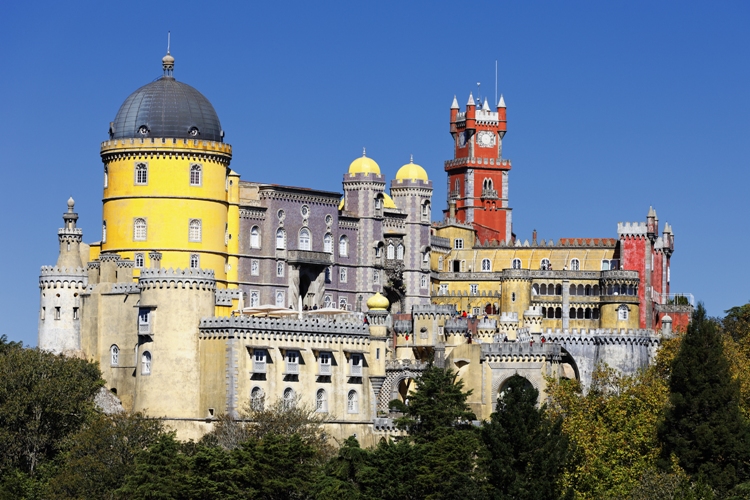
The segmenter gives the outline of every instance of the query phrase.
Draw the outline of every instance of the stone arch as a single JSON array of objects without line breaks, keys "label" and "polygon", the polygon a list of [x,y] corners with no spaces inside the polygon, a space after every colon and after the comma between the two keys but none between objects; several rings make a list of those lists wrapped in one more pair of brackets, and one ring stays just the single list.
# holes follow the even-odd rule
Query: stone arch
[{"label": "stone arch", "polygon": [[563,347],[561,347],[561,353],[560,368],[564,370],[565,365],[569,365],[571,367],[576,380],[580,381],[580,373],[577,362],[570,352]]},{"label": "stone arch", "polygon": [[537,376],[538,374],[538,367],[530,369],[516,369],[511,373],[510,371],[502,376],[497,378],[493,383],[492,398],[491,404],[493,413],[496,409],[497,401],[500,393],[512,378],[517,376],[526,380],[530,385],[536,389],[539,395],[537,401],[538,405],[543,393]]}]

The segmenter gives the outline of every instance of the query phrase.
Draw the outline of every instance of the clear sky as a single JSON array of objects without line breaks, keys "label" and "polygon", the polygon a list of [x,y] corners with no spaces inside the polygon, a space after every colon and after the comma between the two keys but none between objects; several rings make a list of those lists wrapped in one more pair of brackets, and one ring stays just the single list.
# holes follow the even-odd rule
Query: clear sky
[{"label": "clear sky", "polygon": [[540,239],[567,237],[616,237],[617,221],[644,221],[650,204],[675,229],[671,291],[692,293],[715,315],[750,300],[750,265],[741,264],[750,245],[746,219],[749,212],[748,181],[750,2],[351,2],[5,2],[0,19],[0,141],[3,177],[2,314],[0,333],[35,346],[39,301],[38,268],[56,263],[57,233],[68,196],[74,196],[86,242],[100,239],[102,172],[99,148],[121,103],[132,91],[160,76],[167,31],[171,29],[176,78],[197,88],[213,103],[234,152],[232,167],[243,179],[340,191],[342,175],[365,146],[389,180],[412,153],[435,182],[434,217],[445,206],[446,185],[443,162],[452,156],[448,109],[455,94],[463,108],[470,92],[495,99],[495,60],[499,69],[498,87],[507,102],[508,127],[503,154],[513,162],[509,195],[516,235],[526,240],[536,228]]}]

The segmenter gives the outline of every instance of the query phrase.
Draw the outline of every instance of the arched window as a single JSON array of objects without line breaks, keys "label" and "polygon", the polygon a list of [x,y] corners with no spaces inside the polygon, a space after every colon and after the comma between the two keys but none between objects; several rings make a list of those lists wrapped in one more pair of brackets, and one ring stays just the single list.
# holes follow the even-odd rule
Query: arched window
[{"label": "arched window", "polygon": [[298,240],[300,250],[311,250],[311,240],[310,231],[306,228],[302,228],[299,233],[299,242]]},{"label": "arched window", "polygon": [[429,201],[425,201],[422,205],[421,213],[423,221],[424,220],[429,220],[430,218],[430,203]]},{"label": "arched window", "polygon": [[400,243],[397,247],[396,252],[396,256],[397,260],[403,260],[404,256],[404,246],[401,244]]},{"label": "arched window", "polygon": [[202,238],[202,224],[200,219],[190,219],[189,224],[189,242],[200,242]]},{"label": "arched window", "polygon": [[284,250],[286,247],[286,233],[284,229],[283,228],[279,228],[276,233],[276,249]]},{"label": "arched window", "polygon": [[387,247],[387,251],[386,258],[391,260],[395,258],[395,247],[393,243],[389,243]]},{"label": "arched window", "polygon": [[251,291],[250,294],[250,306],[253,307],[257,307],[260,303],[259,296],[259,292],[257,291]]},{"label": "arched window", "polygon": [[380,284],[380,271],[376,269],[373,272],[373,283],[376,284]]},{"label": "arched window", "polygon": [[427,276],[423,275],[422,275],[420,279],[420,288],[427,288],[428,284],[428,281]]},{"label": "arched window", "polygon": [[348,255],[348,250],[349,246],[348,242],[348,238],[346,235],[342,235],[339,240],[339,255],[343,257],[349,256]]},{"label": "arched window", "polygon": [[133,232],[133,237],[134,241],[145,241],[147,236],[147,226],[146,221],[143,217],[134,219]]},{"label": "arched window", "polygon": [[562,295],[562,285],[559,284],[555,286],[555,295]]},{"label": "arched window", "polygon": [[282,308],[286,307],[285,304],[285,296],[284,291],[278,290],[280,291],[276,291],[275,298],[275,305],[278,307]]},{"label": "arched window", "polygon": [[547,295],[547,285],[545,284],[541,284],[541,285],[539,288],[539,294],[542,295]]},{"label": "arched window", "polygon": [[117,366],[119,363],[119,348],[117,345],[113,344],[110,348],[110,360],[111,366]]},{"label": "arched window", "polygon": [[326,233],[324,237],[324,252],[327,253],[333,253],[333,243],[332,236],[330,233]]},{"label": "arched window", "polygon": [[149,351],[145,351],[142,355],[142,375],[149,375],[151,372],[151,365],[152,359],[151,354]]},{"label": "arched window", "polygon": [[260,248],[261,244],[260,233],[259,227],[257,226],[253,226],[251,230],[250,237],[250,247],[253,248]]},{"label": "arched window", "polygon": [[456,194],[458,194],[460,190],[460,180],[458,179],[456,179],[455,184],[455,188]]},{"label": "arched window", "polygon": [[516,258],[512,260],[512,269],[521,269],[521,260],[517,258]]},{"label": "arched window", "polygon": [[195,269],[201,268],[200,267],[200,262],[199,255],[197,254],[191,254],[190,257],[190,268]]},{"label": "arched window", "polygon": [[146,185],[148,182],[148,167],[146,163],[135,163],[135,185]]},{"label": "arched window", "polygon": [[327,397],[325,389],[318,389],[316,396],[316,412],[327,412]]},{"label": "arched window", "polygon": [[201,186],[202,180],[202,169],[201,165],[197,164],[191,164],[190,169],[190,186]]},{"label": "arched window", "polygon": [[481,270],[484,272],[490,272],[491,270],[491,263],[490,259],[483,259],[481,263]]},{"label": "arched window", "polygon": [[108,166],[105,165],[104,168],[104,188],[107,188],[108,186]]},{"label": "arched window", "polygon": [[576,291],[577,289],[575,285],[570,285],[569,290],[569,294],[572,295],[576,295]]},{"label": "arched window", "polygon": [[576,271],[580,270],[580,261],[576,258],[570,260],[570,269],[574,271]]},{"label": "arched window", "polygon": [[263,390],[259,387],[254,387],[251,392],[251,399],[250,403],[252,411],[262,411],[264,407],[264,395]]},{"label": "arched window", "polygon": [[107,235],[107,225],[106,221],[103,221],[102,228],[102,243],[106,243]]},{"label": "arched window", "polygon": [[285,265],[284,261],[277,261],[276,274],[277,277],[283,277],[285,273]]},{"label": "arched window", "polygon": [[551,268],[549,259],[545,259],[547,258],[543,259],[542,259],[540,263],[540,270],[550,270],[550,268]]},{"label": "arched window", "polygon": [[331,283],[331,268],[329,267],[328,266],[325,270],[325,283]]},{"label": "arched window", "polygon": [[629,308],[625,305],[624,304],[618,307],[618,320],[625,321],[629,320]]},{"label": "arched window", "polygon": [[295,405],[295,391],[291,388],[286,388],[283,393],[283,405],[285,409],[292,409]]},{"label": "arched window", "polygon": [[358,395],[355,390],[351,390],[348,394],[347,401],[347,407],[348,413],[359,413],[358,406]]}]

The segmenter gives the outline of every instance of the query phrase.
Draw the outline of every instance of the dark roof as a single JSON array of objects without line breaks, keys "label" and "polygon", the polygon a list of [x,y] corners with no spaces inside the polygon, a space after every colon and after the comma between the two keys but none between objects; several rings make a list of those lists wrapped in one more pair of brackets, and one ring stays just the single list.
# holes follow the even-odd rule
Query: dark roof
[{"label": "dark roof", "polygon": [[218,116],[210,102],[196,89],[169,76],[165,76],[138,89],[127,98],[120,108],[110,130],[110,139],[150,137],[167,138],[189,138],[223,142],[223,133]]}]

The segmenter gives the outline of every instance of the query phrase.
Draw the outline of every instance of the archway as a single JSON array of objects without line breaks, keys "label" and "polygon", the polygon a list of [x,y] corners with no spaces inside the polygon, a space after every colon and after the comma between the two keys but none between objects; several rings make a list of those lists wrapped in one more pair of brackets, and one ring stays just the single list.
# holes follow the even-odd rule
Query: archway
[{"label": "archway", "polygon": [[560,365],[560,369],[561,373],[560,376],[561,378],[574,379],[580,381],[580,374],[579,369],[575,360],[573,356],[565,349],[561,347]]},{"label": "archway", "polygon": [[[536,389],[534,386],[527,378],[517,374],[509,377],[502,382],[497,392],[497,402],[500,403],[504,397],[508,392],[506,391],[510,390],[510,385],[512,381],[521,380],[522,382],[522,386],[526,389]],[[535,401],[538,405],[539,393],[537,389],[537,400]]]}]

